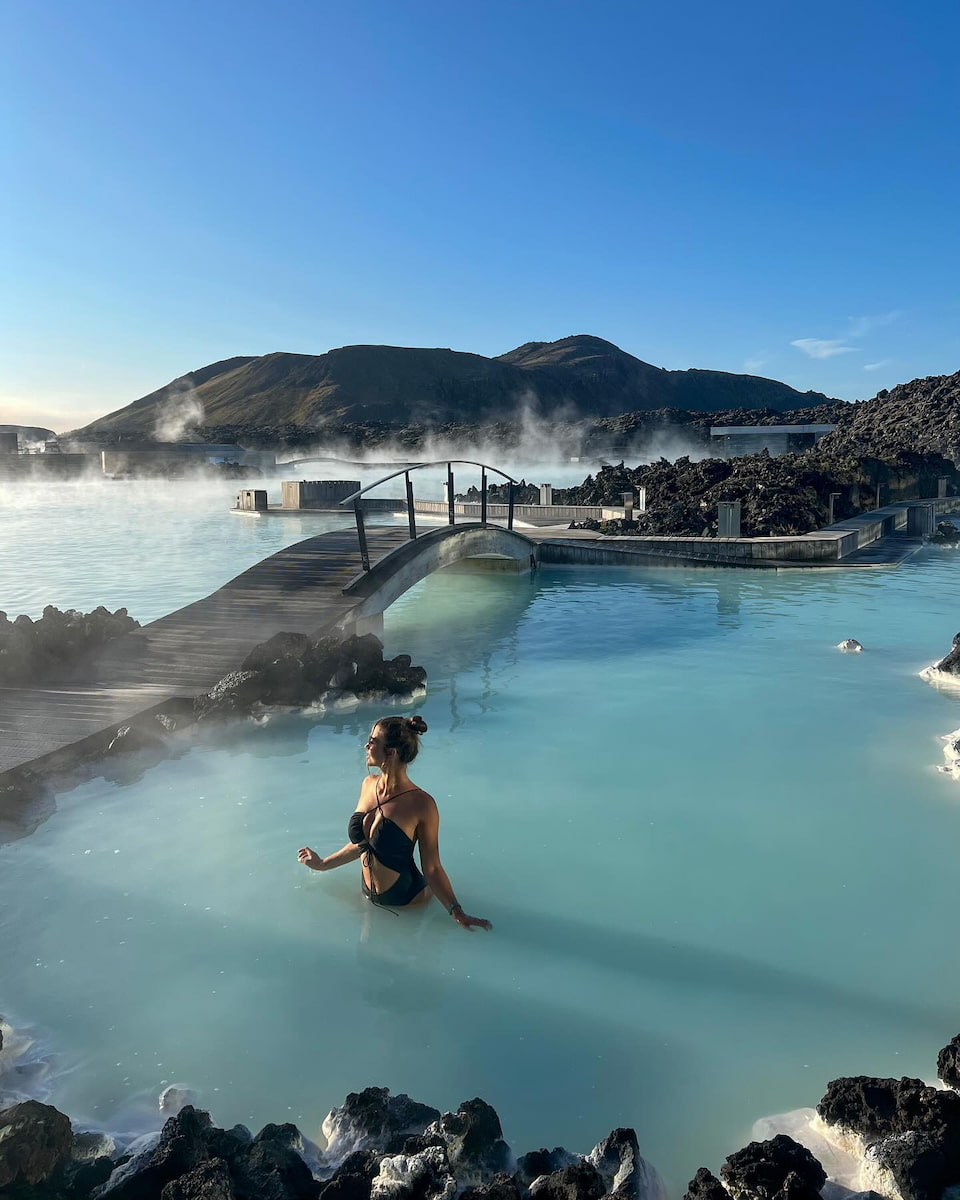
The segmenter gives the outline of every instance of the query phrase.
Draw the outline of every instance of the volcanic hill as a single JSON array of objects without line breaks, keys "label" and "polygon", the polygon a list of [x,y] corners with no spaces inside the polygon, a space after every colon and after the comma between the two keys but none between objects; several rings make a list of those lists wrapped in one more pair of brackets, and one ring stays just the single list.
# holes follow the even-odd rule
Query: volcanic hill
[{"label": "volcanic hill", "polygon": [[708,370],[668,370],[649,365],[597,336],[579,335],[552,342],[530,342],[496,358],[450,350],[380,346],[348,346],[320,355],[281,353],[227,359],[188,374],[75,432],[85,438],[149,437],[177,404],[202,406],[204,427],[292,427],[333,432],[339,427],[376,424],[396,429],[413,425],[438,426],[516,419],[522,407],[549,419],[605,418],[631,411],[670,408],[714,413],[735,408],[787,411],[827,402],[827,397],[815,392],[800,393],[780,381]]}]

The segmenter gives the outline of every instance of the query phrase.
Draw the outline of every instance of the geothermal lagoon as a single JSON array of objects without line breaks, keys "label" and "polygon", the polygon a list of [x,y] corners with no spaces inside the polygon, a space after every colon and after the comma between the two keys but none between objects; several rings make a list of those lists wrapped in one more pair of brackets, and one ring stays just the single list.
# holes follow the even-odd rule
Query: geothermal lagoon
[{"label": "geothermal lagoon", "polygon": [[[339,714],[284,714],[191,735],[172,758],[146,771],[132,763],[59,795],[56,812],[29,837],[0,848],[0,1013],[37,1039],[21,1061],[37,1064],[18,1084],[92,1127],[124,1130],[157,1128],[157,1094],[170,1083],[191,1087],[219,1125],[293,1120],[313,1139],[326,1112],[350,1091],[381,1084],[446,1110],[477,1094],[495,1106],[515,1152],[559,1144],[584,1152],[616,1125],[635,1126],[642,1150],[678,1196],[698,1165],[717,1165],[748,1140],[756,1119],[816,1103],[831,1078],[852,1074],[930,1076],[937,1050],[957,1032],[960,790],[940,772],[941,736],[960,725],[960,695],[934,691],[917,673],[947,650],[957,627],[958,552],[929,547],[893,570],[544,569],[531,576],[438,573],[386,612],[387,653],[408,653],[428,670],[428,696],[416,706],[430,726],[413,777],[439,800],[442,859],[466,910],[494,921],[493,934],[460,931],[436,904],[421,914],[375,911],[362,899],[355,865],[319,876],[297,865],[300,844],[328,853],[342,846],[364,769],[362,747],[379,705]],[[337,515],[247,519],[227,515],[236,484],[5,488],[0,608],[38,616],[44,605],[126,607],[142,623],[197,599],[280,547],[350,521]],[[850,636],[866,651],[847,656],[834,647]]]}]

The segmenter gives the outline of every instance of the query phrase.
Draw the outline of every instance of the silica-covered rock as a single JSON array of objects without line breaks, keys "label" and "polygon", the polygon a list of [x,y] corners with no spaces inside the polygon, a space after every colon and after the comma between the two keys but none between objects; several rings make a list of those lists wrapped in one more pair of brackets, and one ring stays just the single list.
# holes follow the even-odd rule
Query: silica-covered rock
[{"label": "silica-covered rock", "polygon": [[633,1129],[621,1127],[613,1131],[586,1156],[586,1160],[597,1168],[604,1180],[605,1189],[608,1194],[615,1193],[626,1200],[662,1200],[666,1195],[666,1189],[658,1172],[640,1153],[636,1133]]},{"label": "silica-covered rock", "polygon": [[512,1163],[510,1148],[503,1139],[501,1123],[495,1110],[480,1098],[461,1103],[456,1113],[445,1113],[424,1132],[426,1137],[439,1137],[445,1146],[449,1162],[460,1186],[483,1183],[508,1170]]},{"label": "silica-covered rock", "polygon": [[706,1168],[699,1168],[688,1186],[683,1200],[730,1200],[730,1196],[718,1178]]},{"label": "silica-covered rock", "polygon": [[354,1151],[375,1150],[387,1154],[394,1144],[399,1152],[408,1137],[424,1133],[428,1126],[440,1118],[439,1110],[415,1101],[405,1094],[392,1096],[387,1088],[369,1087],[358,1093],[349,1093],[342,1106],[332,1109],[323,1122],[322,1131],[328,1143],[323,1162],[337,1167]]},{"label": "silica-covered rock", "polygon": [[941,1081],[950,1088],[960,1091],[960,1035],[956,1035],[939,1053],[937,1060],[937,1074]]},{"label": "silica-covered rock", "polygon": [[868,1163],[900,1193],[904,1200],[939,1200],[945,1189],[960,1185],[960,1094],[952,1090],[939,1090],[912,1078],[897,1079],[865,1077],[852,1077],[832,1081],[816,1110],[827,1124],[857,1135],[866,1147]]},{"label": "silica-covered rock", "polygon": [[452,1200],[457,1191],[457,1181],[452,1172],[444,1150],[436,1146],[432,1146],[416,1154],[387,1155],[381,1160],[379,1172],[371,1183],[371,1200]]},{"label": "silica-covered rock", "polygon": [[585,1160],[581,1160],[559,1170],[535,1179],[529,1188],[529,1195],[540,1200],[598,1200],[605,1195],[604,1178],[594,1165]]},{"label": "silica-covered rock", "polygon": [[960,632],[953,637],[951,650],[946,656],[935,665],[936,670],[947,673],[960,675]]},{"label": "silica-covered rock", "polygon": [[754,1200],[816,1200],[826,1180],[826,1174],[821,1165],[808,1149],[786,1135],[780,1134],[766,1141],[749,1143],[746,1147],[727,1158],[720,1171],[724,1185],[733,1197]]},{"label": "silica-covered rock", "polygon": [[69,1118],[54,1108],[34,1100],[27,1100],[0,1110],[0,1192],[17,1184],[33,1186],[45,1182],[66,1159],[73,1145],[73,1134]]}]

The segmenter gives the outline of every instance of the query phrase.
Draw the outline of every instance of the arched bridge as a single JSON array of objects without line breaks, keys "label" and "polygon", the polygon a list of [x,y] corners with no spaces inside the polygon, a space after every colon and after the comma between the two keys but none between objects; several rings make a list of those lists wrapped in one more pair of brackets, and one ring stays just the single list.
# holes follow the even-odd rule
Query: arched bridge
[{"label": "arched bridge", "polygon": [[435,528],[401,544],[373,563],[343,589],[343,595],[357,602],[340,626],[362,632],[383,632],[383,612],[405,592],[435,571],[465,560],[497,560],[515,565],[515,569],[522,572],[535,567],[538,562],[538,544],[528,537],[497,525],[472,523]]}]

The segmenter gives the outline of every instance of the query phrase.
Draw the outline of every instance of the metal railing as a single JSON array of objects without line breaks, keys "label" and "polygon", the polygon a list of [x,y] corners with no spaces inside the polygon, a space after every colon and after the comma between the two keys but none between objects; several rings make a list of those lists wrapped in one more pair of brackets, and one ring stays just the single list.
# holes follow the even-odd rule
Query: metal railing
[{"label": "metal railing", "polygon": [[411,475],[413,471],[447,466],[447,486],[448,525],[455,525],[454,476],[453,465],[469,465],[481,468],[480,524],[487,525],[487,472],[492,471],[506,480],[508,487],[507,529],[513,530],[516,480],[498,468],[472,460],[441,460],[434,462],[424,462],[406,466],[355,492],[340,502],[340,506],[352,505],[355,514],[362,567],[364,571],[370,571],[370,560],[361,498],[367,492],[401,475],[405,476],[405,488],[410,540],[416,539],[417,533],[413,485]]}]

